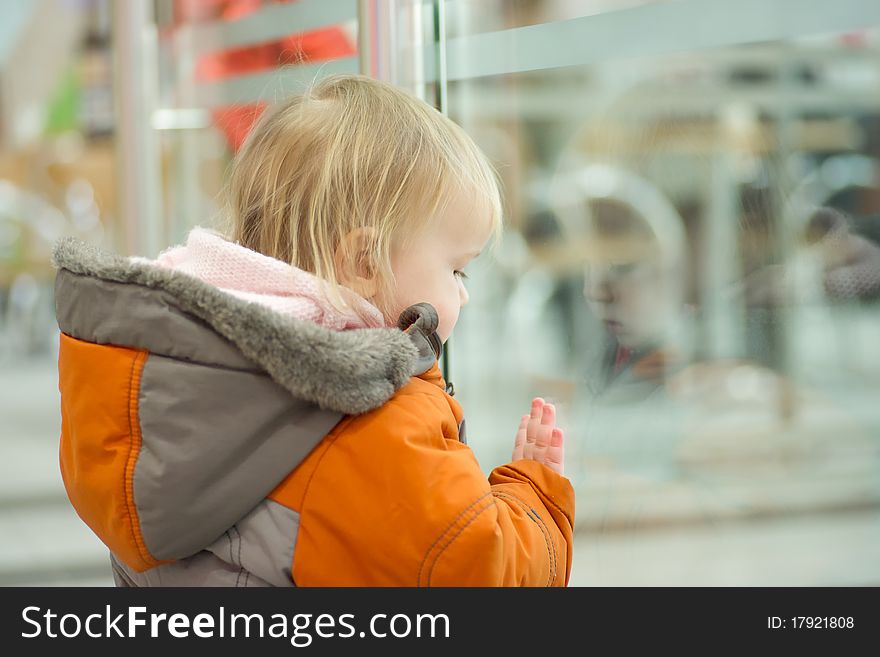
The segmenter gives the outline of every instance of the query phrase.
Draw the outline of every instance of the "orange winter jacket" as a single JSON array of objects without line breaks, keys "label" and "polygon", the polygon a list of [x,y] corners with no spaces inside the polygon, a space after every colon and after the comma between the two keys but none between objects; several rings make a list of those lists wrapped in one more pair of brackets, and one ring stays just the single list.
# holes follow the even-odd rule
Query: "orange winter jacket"
[{"label": "orange winter jacket", "polygon": [[69,498],[83,520],[109,548],[118,585],[327,586],[563,586],[570,577],[574,495],[568,480],[535,461],[518,461],[496,468],[487,480],[463,437],[463,411],[448,394],[432,352],[426,360],[425,341],[393,328],[336,332],[242,301],[185,274],[110,255],[69,239],[56,246],[56,312],[62,334],[58,367],[62,410],[61,469]]}]

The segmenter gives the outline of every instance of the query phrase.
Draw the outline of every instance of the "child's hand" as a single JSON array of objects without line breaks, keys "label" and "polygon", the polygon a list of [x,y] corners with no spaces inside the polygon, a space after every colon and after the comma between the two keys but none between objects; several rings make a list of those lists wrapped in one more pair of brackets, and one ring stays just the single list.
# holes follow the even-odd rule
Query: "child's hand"
[{"label": "child's hand", "polygon": [[555,426],[556,420],[555,407],[540,398],[535,398],[532,402],[531,413],[522,417],[516,436],[512,459],[517,460],[524,459],[535,460],[544,464],[562,476],[564,465],[564,437],[562,429]]}]

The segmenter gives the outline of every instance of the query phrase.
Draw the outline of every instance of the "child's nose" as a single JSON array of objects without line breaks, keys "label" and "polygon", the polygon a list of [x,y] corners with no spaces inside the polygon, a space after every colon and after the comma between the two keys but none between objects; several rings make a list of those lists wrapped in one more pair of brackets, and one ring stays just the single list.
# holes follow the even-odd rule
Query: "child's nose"
[{"label": "child's nose", "polygon": [[464,306],[468,303],[469,299],[469,295],[465,286],[463,282],[460,282],[460,306]]},{"label": "child's nose", "polygon": [[586,298],[591,301],[602,303],[607,303],[613,300],[613,293],[612,288],[607,276],[597,273],[588,277],[584,287],[584,293]]}]

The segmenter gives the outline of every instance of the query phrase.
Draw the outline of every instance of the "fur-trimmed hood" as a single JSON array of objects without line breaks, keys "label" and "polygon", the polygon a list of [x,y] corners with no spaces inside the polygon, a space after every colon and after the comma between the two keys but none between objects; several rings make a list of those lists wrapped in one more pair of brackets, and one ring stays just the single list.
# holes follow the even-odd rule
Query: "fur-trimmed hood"
[{"label": "fur-trimmed hood", "polygon": [[[184,273],[104,252],[78,240],[70,238],[58,242],[53,257],[58,273],[56,284],[56,312],[61,333],[90,342],[140,348],[157,354],[173,356],[209,364],[215,359],[242,368],[261,369],[296,397],[345,414],[358,414],[380,406],[414,374],[430,367],[414,340],[396,328],[361,329],[339,332],[285,316],[233,296]],[[192,337],[189,341],[179,342],[183,332]]]}]

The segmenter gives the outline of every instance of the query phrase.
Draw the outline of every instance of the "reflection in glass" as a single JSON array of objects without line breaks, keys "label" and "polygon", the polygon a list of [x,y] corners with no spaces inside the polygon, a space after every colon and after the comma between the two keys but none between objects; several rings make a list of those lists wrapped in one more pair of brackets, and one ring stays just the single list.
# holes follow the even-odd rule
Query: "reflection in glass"
[{"label": "reflection in glass", "polygon": [[[606,556],[607,571],[586,559],[584,571],[607,582],[666,581],[660,573],[680,557],[660,552],[644,530],[653,528],[697,542],[721,535],[718,523],[738,519],[775,518],[771,524],[753,531],[783,550],[799,544],[797,514],[843,514],[841,523],[860,540],[826,543],[812,555],[827,582],[878,576],[869,556],[877,513],[857,515],[880,504],[880,411],[873,401],[880,390],[880,130],[878,32],[804,38],[578,66],[451,81],[450,112],[499,164],[508,210],[505,241],[496,259],[471,278],[472,302],[456,333],[456,383],[466,407],[493,409],[467,418],[475,449],[486,462],[503,458],[501,418],[535,394],[556,401],[569,440],[567,469],[578,490],[578,524],[585,556],[624,541],[628,549]],[[770,558],[739,559],[754,581],[807,582],[806,571],[769,568]],[[808,527],[829,527],[833,516],[823,515]],[[849,554],[848,568],[833,566]]]}]

